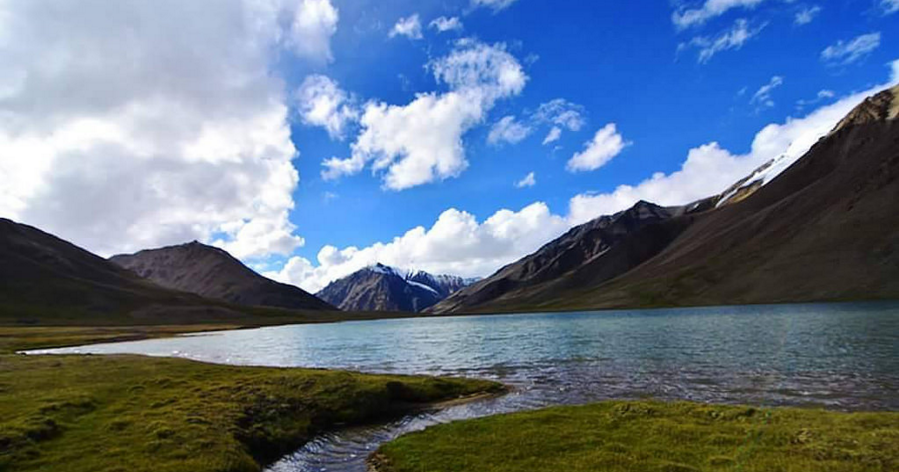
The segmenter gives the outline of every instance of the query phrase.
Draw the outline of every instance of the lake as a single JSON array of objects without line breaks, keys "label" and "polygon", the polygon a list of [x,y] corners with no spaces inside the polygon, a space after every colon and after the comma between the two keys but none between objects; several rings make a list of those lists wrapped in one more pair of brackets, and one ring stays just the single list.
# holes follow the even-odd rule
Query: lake
[{"label": "lake", "polygon": [[899,303],[863,303],[753,306],[423,318],[272,327],[41,351],[55,353],[126,353],[181,357],[224,364],[337,368],[377,373],[448,375],[480,377],[502,381],[514,387],[510,395],[404,418],[391,424],[346,430],[320,437],[268,469],[279,472],[336,470],[364,471],[364,458],[381,443],[400,434],[440,422],[560,404],[573,404],[612,398],[647,398],[743,404],[817,406],[842,410],[899,410]]}]

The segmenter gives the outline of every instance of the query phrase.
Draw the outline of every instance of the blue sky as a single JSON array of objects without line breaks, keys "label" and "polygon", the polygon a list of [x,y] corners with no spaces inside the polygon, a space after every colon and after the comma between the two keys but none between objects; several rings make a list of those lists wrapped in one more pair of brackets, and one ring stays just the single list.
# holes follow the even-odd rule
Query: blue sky
[{"label": "blue sky", "polygon": [[[607,192],[622,184],[635,184],[657,172],[677,171],[691,148],[714,140],[735,153],[747,152],[756,133],[768,123],[783,121],[835,100],[828,96],[800,110],[796,102],[817,100],[819,91],[831,90],[835,98],[883,82],[888,73],[887,63],[899,57],[894,31],[899,31],[899,15],[886,15],[872,2],[762,2],[754,8],[736,7],[699,25],[680,30],[671,21],[677,8],[661,3],[648,7],[642,2],[602,2],[558,1],[550,9],[545,2],[522,0],[497,13],[489,9],[470,10],[467,2],[374,2],[335,2],[346,22],[333,39],[335,61],[326,68],[293,70],[296,79],[310,72],[325,74],[362,100],[376,99],[397,105],[411,102],[415,93],[444,90],[424,66],[431,59],[448,53],[458,37],[474,37],[487,44],[506,43],[509,52],[522,62],[529,79],[522,93],[495,105],[482,124],[462,135],[469,166],[461,175],[400,191],[382,189],[382,180],[368,170],[330,182],[320,177],[322,159],[349,155],[350,139],[332,141],[323,129],[295,123],[291,130],[302,154],[296,163],[303,179],[296,194],[297,208],[291,216],[307,242],[296,253],[313,261],[323,245],[363,247],[398,236],[418,225],[430,226],[445,209],[458,208],[483,219],[504,208],[517,210],[535,201],[544,201],[555,213],[566,214],[570,197],[585,192]],[[585,125],[578,131],[565,131],[553,146],[540,145],[550,127],[542,124],[520,143],[487,144],[491,124],[510,114],[520,119],[543,103],[559,97],[582,107]],[[601,169],[574,173],[566,171],[566,162],[598,129],[611,121],[630,144]],[[739,18],[762,30],[737,48],[721,52],[701,63],[696,48],[677,49],[697,36],[713,37],[732,27]],[[880,47],[845,65],[822,60],[821,53],[830,45],[880,31]],[[388,37],[388,32],[399,18],[418,13],[424,38]],[[426,24],[438,16],[459,16],[465,30],[439,34]],[[770,106],[751,97],[774,77],[782,77],[782,83],[770,92]],[[531,188],[517,188],[512,184],[534,171],[537,183]],[[798,13],[819,7],[808,24],[796,24]]]},{"label": "blue sky", "polygon": [[664,2],[606,2],[514,0],[212,0],[106,1],[6,0],[0,4],[0,126],[0,215],[37,226],[104,256],[198,239],[224,248],[263,274],[315,292],[331,281],[375,262],[465,276],[484,276],[538,248],[576,224],[626,208],[641,199],[672,206],[715,194],[772,159],[794,160],[866,96],[899,81],[898,0],[699,0]]}]

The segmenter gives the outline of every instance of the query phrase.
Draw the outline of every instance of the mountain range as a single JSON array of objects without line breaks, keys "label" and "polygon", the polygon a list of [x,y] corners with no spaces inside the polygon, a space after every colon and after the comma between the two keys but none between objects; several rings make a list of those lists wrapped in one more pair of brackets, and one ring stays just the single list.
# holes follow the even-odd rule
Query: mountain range
[{"label": "mountain range", "polygon": [[348,276],[333,282],[315,295],[345,311],[399,311],[418,312],[430,307],[473,282],[456,276],[444,275],[432,275],[423,271],[413,271],[405,272],[379,263],[372,266],[364,268]]},{"label": "mountain range", "polygon": [[263,278],[223,250],[195,242],[104,259],[39,229],[0,218],[0,323],[114,324],[123,322],[148,324],[222,321],[277,320],[327,321],[334,318],[335,307],[353,311],[423,311],[438,314],[826,301],[899,299],[899,86],[864,100],[798,160],[776,158],[721,193],[684,206],[666,207],[643,201],[626,210],[581,224],[529,255],[476,282],[451,276],[433,276],[424,272],[405,272],[378,264],[334,282],[314,296],[300,288]]},{"label": "mountain range", "polygon": [[221,250],[197,244],[144,252],[136,256],[114,258],[121,263],[142,261],[136,268],[148,278],[31,226],[0,218],[0,324],[68,324],[87,325],[216,323],[263,324],[308,321],[326,321],[334,318],[336,309],[298,288],[263,279]]},{"label": "mountain range", "polygon": [[574,229],[525,258],[456,293],[430,309],[433,313],[485,312],[770,303],[899,298],[899,114],[899,86],[867,98],[803,156],[772,179],[771,170],[786,164],[772,161],[721,194],[679,208],[662,208],[644,201],[617,215],[596,219]]}]

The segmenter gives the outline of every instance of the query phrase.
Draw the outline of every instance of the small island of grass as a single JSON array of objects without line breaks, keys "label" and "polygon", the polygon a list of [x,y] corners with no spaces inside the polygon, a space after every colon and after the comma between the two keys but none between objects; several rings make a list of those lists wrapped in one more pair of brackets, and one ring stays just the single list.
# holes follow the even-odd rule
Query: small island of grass
[{"label": "small island of grass", "polygon": [[787,472],[883,472],[899,470],[899,413],[846,413],[808,409],[784,408],[763,409],[735,406],[717,406],[693,403],[628,402],[611,401],[586,406],[562,407],[449,423],[404,436],[382,446],[370,460],[371,468],[379,472],[595,472],[692,472],[696,471]]}]

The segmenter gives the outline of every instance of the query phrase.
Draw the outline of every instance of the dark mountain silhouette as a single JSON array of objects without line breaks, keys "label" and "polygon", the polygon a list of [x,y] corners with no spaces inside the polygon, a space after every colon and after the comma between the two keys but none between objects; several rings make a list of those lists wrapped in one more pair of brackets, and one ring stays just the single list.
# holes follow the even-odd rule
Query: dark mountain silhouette
[{"label": "dark mountain silhouette", "polygon": [[198,296],[161,287],[111,263],[104,259],[36,228],[0,218],[0,321],[18,323],[47,322],[93,324],[109,321],[114,323],[127,319],[150,324],[168,320],[187,322],[196,317],[208,320],[229,319],[244,315],[223,304],[210,303]]},{"label": "dark mountain silhouette", "polygon": [[334,307],[297,287],[273,281],[260,275],[221,249],[196,242],[142,251],[131,255],[119,255],[112,257],[110,261],[139,275],[163,287],[197,294],[207,298],[218,299],[237,304],[251,306],[265,306],[290,309],[325,310],[334,310]]}]

